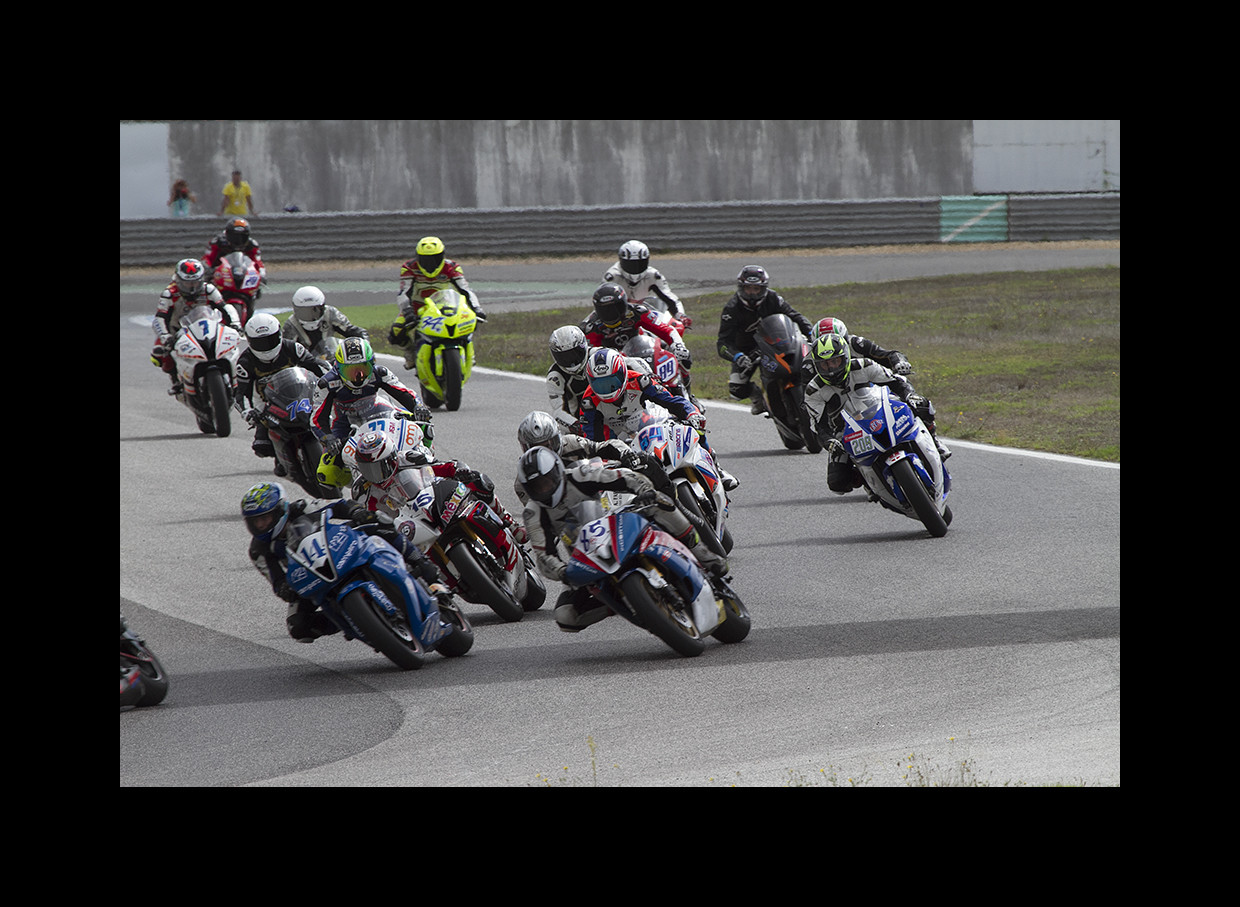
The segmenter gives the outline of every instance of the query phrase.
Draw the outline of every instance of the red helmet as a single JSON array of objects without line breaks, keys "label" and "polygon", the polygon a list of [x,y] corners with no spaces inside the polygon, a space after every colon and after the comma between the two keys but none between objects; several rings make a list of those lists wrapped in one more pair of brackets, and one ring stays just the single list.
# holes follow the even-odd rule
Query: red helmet
[{"label": "red helmet", "polygon": [[617,350],[610,348],[597,348],[589,354],[586,371],[590,386],[596,395],[605,402],[614,402],[620,398],[626,387],[628,376],[628,370],[623,355]]}]

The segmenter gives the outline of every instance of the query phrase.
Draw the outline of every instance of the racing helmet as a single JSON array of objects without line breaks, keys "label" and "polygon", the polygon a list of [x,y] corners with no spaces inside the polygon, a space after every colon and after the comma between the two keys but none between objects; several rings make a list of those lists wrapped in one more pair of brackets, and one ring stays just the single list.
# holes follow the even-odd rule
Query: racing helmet
[{"label": "racing helmet", "polygon": [[259,542],[269,542],[275,536],[282,532],[287,522],[289,513],[289,502],[283,486],[277,482],[264,482],[253,485],[245,494],[241,503],[241,512],[248,531]]},{"label": "racing helmet", "polygon": [[235,218],[226,225],[224,231],[227,242],[235,249],[243,249],[250,239],[250,226],[245,218]]},{"label": "racing helmet", "polygon": [[769,276],[763,267],[753,265],[743,267],[737,276],[738,293],[743,304],[750,309],[755,308],[757,304],[765,295],[769,286]]},{"label": "racing helmet", "polygon": [[589,348],[587,339],[583,331],[575,325],[567,325],[554,330],[548,339],[552,356],[557,365],[570,374],[581,375]]},{"label": "racing helmet", "polygon": [[325,297],[322,291],[314,286],[303,286],[294,293],[292,300],[294,316],[303,328],[308,331],[314,331],[320,328],[325,311]]},{"label": "racing helmet", "polygon": [[557,453],[561,452],[561,438],[556,422],[548,413],[541,411],[532,411],[523,419],[518,428],[517,435],[518,441],[523,452],[528,450],[532,447],[545,447]]},{"label": "racing helmet", "polygon": [[179,292],[183,297],[196,298],[204,292],[206,283],[206,269],[199,259],[183,259],[176,265],[174,277],[175,284]]},{"label": "racing helmet", "polygon": [[600,399],[606,402],[613,402],[619,399],[624,392],[628,377],[628,369],[623,355],[617,350],[610,348],[597,348],[591,352],[587,362],[587,377],[591,388]]},{"label": "racing helmet", "polygon": [[422,274],[430,278],[436,277],[443,268],[445,252],[444,244],[438,237],[428,236],[420,240],[416,247],[416,255],[418,267]]},{"label": "racing helmet", "polygon": [[599,321],[605,326],[612,327],[618,326],[625,314],[628,304],[627,292],[620,285],[613,283],[604,283],[593,293],[593,306]]},{"label": "racing helmet", "polygon": [[268,363],[273,362],[279,355],[282,339],[280,322],[272,315],[265,312],[258,312],[248,320],[244,330],[250,349],[259,360]]},{"label": "racing helmet", "polygon": [[816,341],[822,334],[833,333],[843,337],[847,337],[847,330],[843,321],[833,316],[829,316],[818,321],[812,328],[810,339],[811,343]]},{"label": "racing helmet", "polygon": [[335,355],[337,363],[337,371],[346,386],[355,390],[364,387],[374,374],[375,362],[373,350],[367,339],[355,337],[345,337],[337,346]]},{"label": "racing helmet", "polygon": [[649,334],[643,332],[635,335],[627,341],[622,350],[623,356],[642,359],[650,364],[653,371],[655,353],[658,348],[658,339]]},{"label": "racing helmet", "polygon": [[842,336],[832,333],[824,333],[817,338],[811,349],[811,357],[815,371],[824,382],[837,387],[843,387],[851,366],[851,352],[849,344]]},{"label": "racing helmet", "polygon": [[396,454],[399,444],[398,440],[391,432],[374,430],[364,432],[356,437],[354,455],[355,467],[362,478],[373,484],[382,484],[395,473],[397,466]]},{"label": "racing helmet", "polygon": [[565,468],[559,454],[545,447],[537,446],[529,449],[523,453],[519,461],[517,471],[517,480],[532,500],[546,506],[557,506],[563,498],[566,486]]},{"label": "racing helmet", "polygon": [[645,272],[649,265],[650,252],[646,244],[636,240],[631,240],[624,243],[619,250],[619,262],[622,270],[627,274],[636,277]]}]

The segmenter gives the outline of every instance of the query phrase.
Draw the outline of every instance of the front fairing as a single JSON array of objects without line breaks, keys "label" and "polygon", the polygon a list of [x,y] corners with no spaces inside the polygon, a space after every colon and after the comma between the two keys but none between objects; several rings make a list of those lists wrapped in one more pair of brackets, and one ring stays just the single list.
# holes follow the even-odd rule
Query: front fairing
[{"label": "front fairing", "polygon": [[464,341],[476,329],[477,317],[464,297],[454,289],[441,289],[425,298],[419,314],[418,331],[427,337],[435,340]]},{"label": "front fairing", "polygon": [[265,402],[269,424],[287,429],[309,430],[309,421],[314,409],[316,381],[308,370],[298,367],[290,367],[260,379],[256,385],[259,395]]}]

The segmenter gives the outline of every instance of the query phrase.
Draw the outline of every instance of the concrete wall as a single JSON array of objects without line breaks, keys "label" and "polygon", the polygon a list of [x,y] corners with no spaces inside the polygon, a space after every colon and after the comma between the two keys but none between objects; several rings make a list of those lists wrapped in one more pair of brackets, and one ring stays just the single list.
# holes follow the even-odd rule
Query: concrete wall
[{"label": "concrete wall", "polygon": [[257,210],[275,211],[293,202],[306,211],[394,211],[427,208],[479,208],[766,200],[908,198],[972,193],[972,126],[970,120],[657,120],[620,122],[585,120],[335,121],[172,122],[168,141],[170,174],[187,178],[198,193],[201,213],[217,212],[220,190],[235,167],[252,186]]}]

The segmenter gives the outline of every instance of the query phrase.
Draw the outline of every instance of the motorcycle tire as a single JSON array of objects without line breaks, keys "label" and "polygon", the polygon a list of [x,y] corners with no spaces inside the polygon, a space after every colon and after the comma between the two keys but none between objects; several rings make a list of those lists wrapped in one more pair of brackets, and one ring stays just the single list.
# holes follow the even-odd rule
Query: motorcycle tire
[{"label": "motorcycle tire", "polygon": [[740,598],[734,595],[723,597],[725,618],[714,630],[711,635],[719,642],[725,644],[732,644],[740,642],[748,636],[751,629],[751,620],[748,610]]},{"label": "motorcycle tire", "polygon": [[695,526],[702,541],[712,552],[721,557],[726,557],[726,552],[720,539],[711,529],[711,521],[705,515],[692,489],[688,484],[682,482],[676,486],[676,496],[681,506],[696,518],[701,524],[701,528]]},{"label": "motorcycle tire", "polygon": [[136,703],[136,707],[146,707],[156,705],[163,701],[169,691],[169,682],[167,674],[158,660],[150,650],[143,646],[139,646],[130,639],[128,646],[134,651],[128,654],[122,653],[122,662],[131,662],[138,667],[141,675],[143,691],[141,698]]},{"label": "motorcycle tire", "polygon": [[816,429],[808,413],[801,407],[797,423],[800,434],[805,443],[806,450],[813,455],[822,452],[822,446]]},{"label": "motorcycle tire", "polygon": [[[680,655],[687,657],[699,656],[705,649],[705,642],[692,624],[688,626],[675,619],[662,602],[662,596],[650,587],[644,575],[636,572],[627,575],[619,582],[628,605],[641,622],[641,626],[661,640]],[[672,594],[670,588],[666,591]]]},{"label": "motorcycle tire", "polygon": [[891,468],[893,478],[918,517],[933,537],[943,537],[947,532],[947,523],[936,507],[925,487],[918,477],[910,461],[906,458],[896,462]]},{"label": "motorcycle tire", "polygon": [[340,602],[340,606],[371,646],[404,670],[415,670],[421,667],[426,657],[425,648],[408,624],[396,625],[383,609],[361,588],[352,591]]},{"label": "motorcycle tire", "polygon": [[440,379],[440,385],[444,392],[444,402],[448,411],[456,411],[460,408],[462,396],[462,377],[461,350],[456,347],[448,347],[443,350],[443,373]]},{"label": "motorcycle tire", "polygon": [[527,561],[523,551],[522,556],[522,564],[527,578],[526,594],[521,602],[524,612],[537,611],[545,602],[547,593],[545,582],[531,560]]},{"label": "motorcycle tire", "polygon": [[473,629],[464,615],[454,609],[440,609],[441,620],[453,627],[452,631],[435,645],[435,650],[442,656],[451,658],[463,656],[471,649],[474,642],[474,634]]},{"label": "motorcycle tire", "polygon": [[231,430],[230,413],[231,403],[231,397],[226,386],[222,373],[216,370],[207,372],[206,379],[207,393],[212,413],[215,434],[219,437],[229,437]]},{"label": "motorcycle tire", "polygon": [[488,572],[478,561],[473,551],[463,542],[452,547],[448,554],[459,575],[459,593],[468,600],[489,607],[506,622],[518,622],[524,616],[525,610],[505,589],[492,578]]}]

